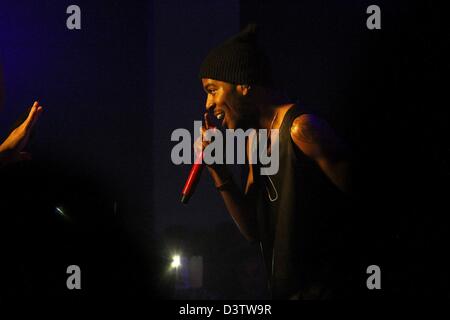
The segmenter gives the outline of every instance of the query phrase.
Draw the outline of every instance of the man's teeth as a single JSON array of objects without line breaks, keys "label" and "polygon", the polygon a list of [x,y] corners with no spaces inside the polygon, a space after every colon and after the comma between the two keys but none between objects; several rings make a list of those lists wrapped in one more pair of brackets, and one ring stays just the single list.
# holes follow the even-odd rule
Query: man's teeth
[{"label": "man's teeth", "polygon": [[218,113],[216,116],[217,119],[220,120],[224,118],[224,113]]}]

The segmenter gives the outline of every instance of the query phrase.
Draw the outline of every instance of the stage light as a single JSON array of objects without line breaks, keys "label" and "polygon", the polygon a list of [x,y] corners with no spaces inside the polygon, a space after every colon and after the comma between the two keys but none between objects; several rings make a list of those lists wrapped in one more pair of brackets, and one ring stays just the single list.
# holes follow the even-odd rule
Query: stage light
[{"label": "stage light", "polygon": [[62,207],[56,207],[55,210],[55,212],[65,218],[66,218],[66,215],[65,215]]},{"label": "stage light", "polygon": [[179,268],[181,265],[181,259],[179,255],[175,255],[172,257],[172,261],[171,266],[173,268]]},{"label": "stage light", "polygon": [[67,222],[71,222],[71,218],[67,213],[67,212],[62,206],[58,206],[57,208],[56,206],[54,212],[61,217]]}]

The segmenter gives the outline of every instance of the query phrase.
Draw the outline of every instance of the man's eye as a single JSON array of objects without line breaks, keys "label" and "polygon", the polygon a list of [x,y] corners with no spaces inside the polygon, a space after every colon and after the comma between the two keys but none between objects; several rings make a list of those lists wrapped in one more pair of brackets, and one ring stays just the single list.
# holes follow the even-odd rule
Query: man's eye
[{"label": "man's eye", "polygon": [[210,89],[209,92],[211,94],[215,94],[217,90],[215,89]]}]

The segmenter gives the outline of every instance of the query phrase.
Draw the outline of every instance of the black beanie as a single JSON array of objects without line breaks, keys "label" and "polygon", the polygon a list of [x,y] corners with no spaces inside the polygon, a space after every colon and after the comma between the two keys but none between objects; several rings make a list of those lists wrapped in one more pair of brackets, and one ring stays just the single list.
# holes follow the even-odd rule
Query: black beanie
[{"label": "black beanie", "polygon": [[260,46],[258,45],[256,25],[251,24],[238,34],[211,50],[201,65],[199,76],[201,78],[208,78],[235,84],[253,84],[265,86],[271,85],[271,73],[269,63],[267,57]]}]

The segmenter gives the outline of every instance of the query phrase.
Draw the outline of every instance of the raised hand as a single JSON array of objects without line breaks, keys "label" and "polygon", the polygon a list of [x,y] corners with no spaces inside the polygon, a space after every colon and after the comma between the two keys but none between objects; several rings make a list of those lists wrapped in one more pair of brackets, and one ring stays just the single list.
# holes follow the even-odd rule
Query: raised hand
[{"label": "raised hand", "polygon": [[12,131],[5,141],[0,145],[0,164],[4,164],[24,160],[30,159],[30,154],[23,151],[27,145],[31,132],[39,117],[43,109],[36,100],[31,108],[27,118],[25,121]]}]

